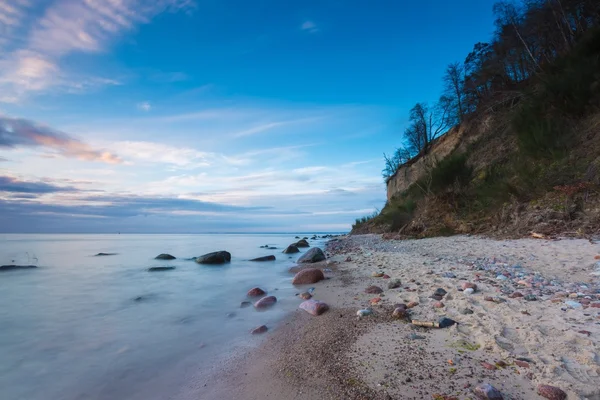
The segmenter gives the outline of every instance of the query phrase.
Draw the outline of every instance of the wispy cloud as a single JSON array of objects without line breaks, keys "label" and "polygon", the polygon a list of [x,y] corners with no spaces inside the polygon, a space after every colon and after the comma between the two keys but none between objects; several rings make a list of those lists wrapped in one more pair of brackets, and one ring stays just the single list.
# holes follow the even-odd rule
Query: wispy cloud
[{"label": "wispy cloud", "polygon": [[9,44],[17,39],[17,32],[22,25],[25,19],[27,10],[31,4],[31,0],[0,0],[0,50],[4,49]]},{"label": "wispy cloud", "polygon": [[134,141],[116,142],[115,147],[120,149],[119,154],[124,158],[133,162],[160,163],[169,164],[176,167],[185,168],[197,168],[211,165],[218,156],[213,153],[198,151],[192,148],[170,146],[162,143]]},{"label": "wispy cloud", "polygon": [[21,180],[17,178],[8,176],[0,176],[0,192],[22,193],[37,194],[42,194],[62,192],[73,192],[78,190],[69,186],[58,186],[42,182],[28,181]]},{"label": "wispy cloud", "polygon": [[[190,0],[158,0],[154,1],[134,0],[112,0],[108,1],[90,0],[73,1],[65,0],[57,0],[48,7],[42,17],[31,26],[25,45],[0,59],[0,93],[0,102],[17,102],[30,93],[42,93],[52,88],[80,89],[95,84],[112,84],[116,80],[107,78],[82,77],[65,70],[61,64],[62,58],[73,53],[98,53],[106,50],[113,41],[141,24],[149,23],[154,16],[166,11],[173,12],[181,10],[188,10],[195,4]],[[3,31],[12,32],[6,28],[16,26],[21,19],[24,9],[29,2],[22,0],[10,1],[0,0],[0,23],[3,23],[0,32],[5,41],[10,39]]]},{"label": "wispy cloud", "polygon": [[319,29],[315,23],[312,21],[308,20],[303,23],[302,24],[300,28],[302,30],[311,33],[315,33],[319,31]]},{"label": "wispy cloud", "polygon": [[66,134],[38,124],[28,120],[8,117],[0,115],[0,148],[8,149],[22,147],[42,148],[48,150],[65,157],[77,158],[81,160],[102,162],[112,164],[122,163],[121,158],[111,152],[95,149],[85,143],[73,138]]},{"label": "wispy cloud", "polygon": [[137,104],[137,109],[141,111],[148,112],[152,109],[152,105],[148,102],[146,101]]}]

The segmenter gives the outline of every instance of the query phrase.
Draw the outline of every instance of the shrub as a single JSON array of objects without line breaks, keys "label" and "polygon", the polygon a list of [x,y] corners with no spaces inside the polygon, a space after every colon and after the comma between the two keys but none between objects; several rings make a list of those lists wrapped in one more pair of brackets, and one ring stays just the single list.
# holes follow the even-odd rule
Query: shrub
[{"label": "shrub", "polygon": [[467,154],[452,154],[441,161],[431,170],[431,189],[434,193],[438,193],[453,185],[458,184],[458,186],[462,187],[468,184],[472,175],[472,168],[467,165]]}]

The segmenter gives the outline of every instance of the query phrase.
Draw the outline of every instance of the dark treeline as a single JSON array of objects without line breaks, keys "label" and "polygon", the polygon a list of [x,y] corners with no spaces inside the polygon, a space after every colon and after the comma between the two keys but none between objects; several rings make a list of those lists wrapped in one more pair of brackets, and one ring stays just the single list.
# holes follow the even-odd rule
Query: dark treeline
[{"label": "dark treeline", "polygon": [[504,1],[494,5],[496,31],[490,43],[477,43],[462,63],[453,63],[448,66],[443,78],[444,90],[438,102],[432,106],[419,102],[410,110],[408,127],[404,133],[404,145],[391,155],[385,155],[385,168],[382,173],[386,180],[395,173],[400,166],[418,155],[426,153],[432,142],[451,128],[475,114],[489,112],[517,104],[535,82],[543,81],[547,72],[559,58],[569,54],[589,31],[600,26],[600,0],[523,0],[516,3]]}]

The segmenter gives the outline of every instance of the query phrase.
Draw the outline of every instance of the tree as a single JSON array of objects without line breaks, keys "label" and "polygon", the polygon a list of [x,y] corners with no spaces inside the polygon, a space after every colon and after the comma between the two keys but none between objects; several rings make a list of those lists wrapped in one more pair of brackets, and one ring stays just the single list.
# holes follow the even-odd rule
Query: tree
[{"label": "tree", "polygon": [[465,91],[464,66],[457,62],[448,65],[444,79],[445,88],[444,92],[447,97],[452,100],[455,117],[458,123],[462,122],[465,114],[464,103]]},{"label": "tree", "polygon": [[443,134],[452,124],[453,119],[450,112],[452,107],[452,100],[445,96],[442,96],[436,105],[430,110],[426,103],[418,103],[410,110],[409,119],[410,124],[404,133],[404,137],[407,142],[407,148],[413,154],[426,153],[430,146],[431,142]]},{"label": "tree", "polygon": [[400,167],[407,162],[417,154],[411,153],[409,149],[405,147],[400,147],[402,148],[397,148],[393,154],[389,156],[384,153],[385,167],[382,172],[383,178],[387,181],[390,177],[394,175]]}]

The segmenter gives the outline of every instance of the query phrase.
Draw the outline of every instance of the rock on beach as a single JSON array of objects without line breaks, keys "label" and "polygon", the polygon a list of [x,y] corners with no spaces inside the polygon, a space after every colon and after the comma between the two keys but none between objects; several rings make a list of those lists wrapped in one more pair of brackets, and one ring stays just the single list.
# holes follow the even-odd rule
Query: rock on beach
[{"label": "rock on beach", "polygon": [[299,306],[299,308],[304,310],[310,314],[315,316],[319,316],[328,310],[329,306],[325,303],[321,301],[313,300],[309,300],[302,302]]},{"label": "rock on beach", "polygon": [[314,268],[309,268],[300,271],[295,275],[292,281],[292,284],[296,285],[309,284],[313,284],[325,279],[323,272],[321,270]]},{"label": "rock on beach", "polygon": [[304,254],[298,259],[298,263],[314,263],[325,260],[326,258],[325,254],[323,252],[320,248],[316,247],[312,248]]}]

